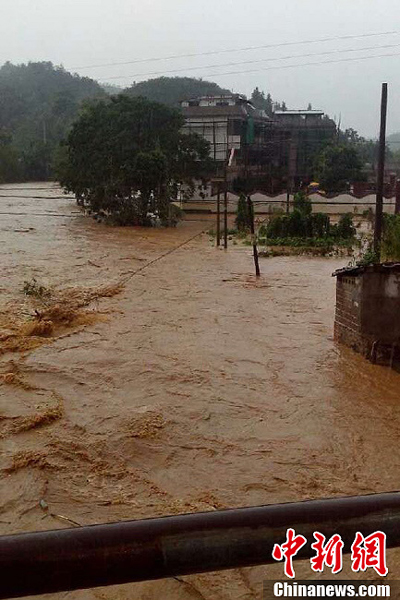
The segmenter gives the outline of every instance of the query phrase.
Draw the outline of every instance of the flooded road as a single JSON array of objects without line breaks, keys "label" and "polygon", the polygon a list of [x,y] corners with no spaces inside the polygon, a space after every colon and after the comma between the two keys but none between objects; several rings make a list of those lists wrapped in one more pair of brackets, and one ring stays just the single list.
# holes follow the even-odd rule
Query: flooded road
[{"label": "flooded road", "polygon": [[[24,283],[34,278],[44,286],[57,290],[124,284],[119,294],[94,300],[84,309],[99,318],[74,324],[28,352],[4,352],[0,356],[0,415],[1,454],[0,529],[2,534],[103,522],[331,496],[390,491],[400,488],[400,375],[365,360],[333,342],[335,282],[330,273],[347,263],[343,258],[280,257],[261,260],[262,278],[255,280],[250,249],[230,245],[228,252],[215,249],[205,233],[210,224],[200,220],[181,223],[176,230],[111,229],[79,214],[73,201],[45,184],[0,187],[0,303],[3,331],[14,318],[29,318],[34,311],[23,291]],[[284,569],[279,565],[65,594],[65,598],[142,599],[260,599],[263,579],[281,578]],[[388,554],[389,576],[400,579],[399,552]],[[310,564],[297,564],[296,575],[311,579]],[[48,508],[39,507],[42,499]]]}]

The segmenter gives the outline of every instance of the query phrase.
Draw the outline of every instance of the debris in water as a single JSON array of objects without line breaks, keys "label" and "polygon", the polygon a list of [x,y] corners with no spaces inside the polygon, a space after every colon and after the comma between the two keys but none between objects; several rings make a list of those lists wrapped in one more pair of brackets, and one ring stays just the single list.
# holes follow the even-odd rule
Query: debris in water
[{"label": "debris in water", "polygon": [[29,467],[43,469],[50,466],[47,460],[47,457],[45,453],[30,451],[22,451],[15,454],[12,458],[12,465],[4,470],[7,474]]},{"label": "debris in water", "polygon": [[48,505],[46,501],[42,499],[41,499],[39,503],[40,507],[45,511],[49,510],[48,509]]},{"label": "debris in water", "polygon": [[132,436],[133,437],[141,439],[148,438],[153,438],[158,435],[165,425],[165,422],[161,414],[155,413],[147,412],[132,420],[128,426],[129,431]]}]

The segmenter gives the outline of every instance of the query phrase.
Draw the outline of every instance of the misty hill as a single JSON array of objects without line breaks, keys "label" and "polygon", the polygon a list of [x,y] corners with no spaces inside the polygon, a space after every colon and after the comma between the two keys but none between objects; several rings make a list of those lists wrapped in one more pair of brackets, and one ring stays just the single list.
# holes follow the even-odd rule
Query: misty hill
[{"label": "misty hill", "polygon": [[101,86],[104,91],[109,95],[117,95],[123,92],[124,88],[117,85],[115,85],[107,83],[102,83]]},{"label": "misty hill", "polygon": [[387,144],[392,151],[394,152],[400,150],[400,132],[396,132],[398,133],[394,133],[387,136],[387,141],[386,139]]},{"label": "misty hill", "polygon": [[184,77],[160,77],[135,84],[125,90],[130,96],[143,96],[153,101],[157,101],[172,106],[179,106],[180,101],[200,96],[224,94],[231,94],[230,90],[222,88],[216,83],[194,78]]},{"label": "misty hill", "polygon": [[29,179],[36,180],[49,178],[52,163],[56,149],[76,117],[83,102],[88,99],[106,97],[106,93],[98,83],[88,78],[70,74],[61,67],[56,67],[50,62],[44,62],[15,65],[8,62],[0,68],[0,163],[0,179],[15,180]]}]

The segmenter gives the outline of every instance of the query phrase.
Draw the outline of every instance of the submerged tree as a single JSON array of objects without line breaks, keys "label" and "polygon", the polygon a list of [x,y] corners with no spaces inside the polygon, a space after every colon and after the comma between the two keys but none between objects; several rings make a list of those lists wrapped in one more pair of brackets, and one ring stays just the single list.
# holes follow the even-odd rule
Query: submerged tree
[{"label": "submerged tree", "polygon": [[91,211],[109,216],[116,223],[126,225],[130,224],[149,225],[149,212],[157,212],[164,223],[168,225],[171,200],[176,198],[177,188],[183,184],[191,186],[194,180],[206,177],[210,165],[208,142],[198,135],[182,133],[183,116],[176,110],[143,98],[130,98],[124,94],[88,106],[74,125],[67,140],[64,153],[59,165],[60,182],[66,190],[74,193],[79,204]]}]

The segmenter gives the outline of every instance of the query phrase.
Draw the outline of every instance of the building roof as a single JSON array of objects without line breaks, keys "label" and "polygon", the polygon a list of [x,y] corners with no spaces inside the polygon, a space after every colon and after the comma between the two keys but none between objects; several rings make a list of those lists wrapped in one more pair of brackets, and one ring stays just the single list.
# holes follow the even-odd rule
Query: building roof
[{"label": "building roof", "polygon": [[274,115],[281,116],[321,116],[325,115],[323,111],[315,110],[286,110],[284,111],[276,111],[275,110]]},{"label": "building roof", "polygon": [[383,273],[387,273],[391,271],[400,272],[400,263],[378,263],[380,264],[364,265],[358,265],[347,267],[340,269],[336,270],[332,275],[334,277],[353,276],[357,276],[363,274],[367,272],[371,273],[376,272]]},{"label": "building roof", "polygon": [[229,106],[190,106],[181,108],[183,116],[186,118],[199,118],[214,117],[229,118],[233,117],[245,119],[250,116],[257,120],[268,121],[272,123],[272,119],[266,115],[265,111],[261,111],[246,103],[244,104]]},{"label": "building roof", "polygon": [[210,99],[216,100],[231,99],[237,99],[245,101],[245,102],[249,102],[246,97],[245,95],[234,93],[230,93],[232,94],[221,94],[200,96],[195,98],[192,98],[188,101],[212,100]]}]

